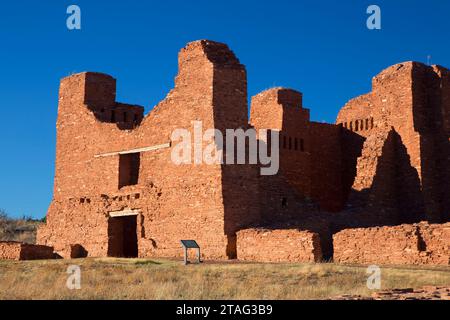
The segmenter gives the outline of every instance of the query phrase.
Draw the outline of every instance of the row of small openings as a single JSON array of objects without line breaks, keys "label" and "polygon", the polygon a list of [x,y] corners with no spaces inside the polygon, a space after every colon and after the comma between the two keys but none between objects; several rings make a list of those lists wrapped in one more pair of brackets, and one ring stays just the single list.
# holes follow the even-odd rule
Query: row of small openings
[{"label": "row of small openings", "polygon": [[[124,196],[119,196],[113,197],[113,200],[123,201],[124,199],[129,200],[131,200],[132,196],[133,195],[128,195]],[[140,198],[140,194],[138,193],[134,194],[133,197],[134,199],[138,199]]]},{"label": "row of small openings", "polygon": [[289,136],[282,135],[281,137],[280,135],[280,148],[291,150],[299,151],[304,152],[304,140],[300,138],[293,138]]},{"label": "row of small openings", "polygon": [[368,118],[364,120],[358,120],[347,122],[342,123],[343,126],[351,131],[356,131],[354,132],[360,131],[373,129],[374,127],[374,119],[372,118]]},{"label": "row of small openings", "polygon": [[[126,111],[123,111],[122,114],[122,119],[118,121],[121,122],[130,122],[128,121],[138,122],[139,118],[138,114],[134,113],[130,113]],[[119,118],[120,112],[115,110],[111,110],[111,115],[110,122],[112,123],[116,123],[118,118]],[[101,110],[102,115],[105,111],[105,110],[103,107]]]},{"label": "row of small openings", "polygon": [[[112,199],[114,200],[123,201],[123,198],[126,198],[127,200],[131,200],[132,196],[133,195],[127,195],[125,196],[117,196]],[[82,204],[86,204],[84,203],[90,204],[91,202],[90,198],[80,198],[79,202]],[[134,199],[140,199],[140,195],[139,193],[135,193],[133,196]]]}]

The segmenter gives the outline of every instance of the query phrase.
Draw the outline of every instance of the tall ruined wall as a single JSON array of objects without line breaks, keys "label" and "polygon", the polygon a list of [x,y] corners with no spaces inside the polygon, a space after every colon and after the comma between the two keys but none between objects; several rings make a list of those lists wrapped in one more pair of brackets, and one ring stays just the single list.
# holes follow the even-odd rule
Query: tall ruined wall
[{"label": "tall ruined wall", "polygon": [[261,205],[262,220],[268,223],[281,222],[286,220],[301,219],[305,213],[314,212],[314,208],[306,198],[310,196],[310,176],[309,127],[309,110],[302,108],[302,97],[301,93],[291,89],[273,88],[262,92],[252,97],[251,105],[250,122],[257,132],[262,129],[270,129],[279,133],[279,169],[277,175],[259,176],[259,201]]},{"label": "tall ruined wall", "polygon": [[438,77],[437,81],[439,82],[440,92],[440,106],[439,111],[441,115],[442,119],[443,130],[448,138],[450,135],[450,70],[447,69],[441,66],[436,65],[432,68]]},{"label": "tall ruined wall", "polygon": [[[226,141],[223,148],[224,158],[224,163],[221,167],[221,182],[224,213],[224,227],[228,242],[227,253],[229,257],[234,257],[236,253],[236,231],[240,229],[256,223],[261,220],[258,188],[259,166],[252,164],[237,164],[236,157],[233,157],[234,164],[230,164]],[[226,129],[249,129],[248,118],[247,91],[247,77],[245,68],[228,48],[226,45],[215,46],[214,50],[206,50],[210,60],[216,64],[214,71],[213,84],[213,110],[214,128],[219,129],[226,138]],[[249,153],[247,144],[246,157]]]},{"label": "tall ruined wall", "polygon": [[423,65],[417,65],[413,71],[413,81],[414,103],[413,107],[414,117],[414,128],[420,135],[420,151],[421,181],[425,210],[428,220],[436,222],[449,220],[449,204],[450,194],[448,185],[449,177],[449,137],[447,129],[449,104],[448,97],[450,88],[448,85],[448,76],[449,72],[444,68],[435,66],[431,67]]},{"label": "tall ruined wall", "polygon": [[259,181],[259,197],[262,219],[260,225],[281,228],[297,227],[301,230],[308,230],[319,234],[324,258],[328,258],[332,256],[330,225],[330,213],[320,213],[324,211],[337,211],[343,207],[345,198],[342,185],[341,170],[341,130],[340,126],[310,122],[308,109],[303,108],[301,93],[291,89],[273,88],[260,93],[252,98],[250,123],[257,129],[266,128],[279,131],[279,139],[280,171],[274,176],[260,176]]},{"label": "tall ruined wall", "polygon": [[[263,235],[283,242],[291,248],[277,252],[276,259],[316,259],[318,252],[326,259],[333,256],[332,234],[345,228],[413,223],[425,218],[430,221],[449,221],[450,212],[450,72],[445,68],[410,62],[394,65],[373,78],[373,91],[348,102],[339,113],[336,125],[310,122],[308,109],[302,107],[302,94],[295,90],[280,88],[269,89],[252,98],[250,122],[248,118],[246,69],[226,45],[206,40],[189,43],[178,55],[179,68],[174,87],[162,101],[144,118],[143,107],[116,102],[116,80],[109,75],[88,72],[73,75],[62,80],[59,95],[54,196],[47,215],[47,224],[38,230],[38,243],[54,247],[56,252],[64,257],[81,255],[96,256],[119,255],[128,244],[123,233],[134,224],[138,256],[182,256],[179,240],[194,239],[201,245],[203,255],[211,259],[236,258],[240,251],[250,259],[268,258],[250,246]],[[221,148],[216,140],[215,153],[223,152],[225,163],[206,164],[203,157],[214,139],[225,137],[226,129],[269,129],[280,132],[279,148],[280,170],[273,176],[260,175],[261,164],[228,164],[231,155],[225,141]],[[398,231],[365,229],[355,233],[355,241],[367,239],[375,243],[377,236],[396,239]],[[444,252],[446,247],[435,241],[435,233],[446,232],[430,227],[419,234],[431,252]],[[345,233],[336,238],[338,256],[356,244],[347,241],[353,234]],[[419,248],[419,260],[397,253],[398,261],[435,262],[442,258],[421,259],[428,254]],[[295,239],[306,234],[306,257],[296,251]],[[219,129],[222,134],[205,141],[201,135],[208,129]],[[400,242],[408,246],[417,239],[407,229]],[[174,153],[188,162],[180,165],[173,161]],[[179,147],[183,138],[189,139],[187,150]],[[268,227],[271,231],[262,234],[257,227]],[[180,136],[173,138],[172,133],[181,129]],[[377,254],[369,250],[368,255]]]},{"label": "tall ruined wall", "polygon": [[[414,62],[406,62],[389,67],[373,78],[372,92],[351,100],[340,111],[336,122],[350,132],[343,141],[343,149],[358,155],[358,149],[361,144],[354,136],[359,136],[363,141],[357,160],[356,170],[352,188],[354,191],[349,203],[352,207],[383,208],[395,207],[393,212],[387,213],[392,223],[419,221],[424,218],[438,222],[443,220],[447,210],[446,198],[450,197],[446,184],[442,180],[442,173],[449,172],[442,164],[448,162],[448,139],[445,135],[444,124],[446,105],[446,98],[445,78],[439,81],[433,68]],[[345,165],[347,172],[351,173],[353,164],[347,160]],[[345,181],[349,181],[348,176]]]},{"label": "tall ruined wall", "polygon": [[[54,245],[57,250],[61,250],[74,241],[83,245],[90,255],[106,256],[108,244],[108,214],[112,211],[127,209],[140,211],[138,218],[139,256],[159,255],[170,256],[182,254],[178,240],[184,238],[196,239],[202,247],[204,254],[211,258],[225,258],[228,241],[226,233],[233,233],[237,227],[234,221],[225,231],[225,222],[230,216],[235,222],[240,215],[243,221],[255,219],[257,214],[245,197],[254,181],[244,175],[241,184],[237,184],[228,177],[235,172],[231,168],[225,172],[220,164],[213,165],[201,164],[175,165],[171,159],[171,152],[178,141],[170,141],[172,132],[176,129],[187,129],[194,139],[192,121],[202,121],[204,130],[212,128],[234,128],[247,124],[246,87],[245,69],[225,45],[207,41],[189,43],[179,54],[179,72],[175,80],[175,88],[145,118],[139,119],[139,107],[131,107],[138,115],[133,128],[121,125],[122,120],[116,111],[114,118],[107,121],[92,110],[116,110],[117,106],[124,107],[115,102],[115,80],[109,76],[95,73],[84,73],[75,75],[62,80],[60,92],[57,129],[57,151],[54,199],[47,215],[47,226],[41,229],[38,236],[40,242]],[[138,184],[119,188],[119,154],[103,155],[117,152],[167,144],[172,146],[140,153]],[[232,207],[229,199],[224,199],[224,188],[231,189],[231,182],[242,200],[242,205]],[[203,141],[203,148],[210,142]]]},{"label": "tall ruined wall", "polygon": [[310,163],[310,133],[309,110],[302,107],[302,94],[292,89],[277,88],[273,88],[260,93],[252,98],[250,122],[257,130],[266,128],[279,131],[279,142],[280,170],[292,186],[304,195],[309,196],[311,192],[310,188],[311,182],[309,173]]},{"label": "tall ruined wall", "polygon": [[342,167],[343,169],[341,140],[342,138],[342,131],[340,127],[335,125],[315,122],[311,122],[310,126],[311,148],[311,165],[310,169],[311,175],[311,197],[319,202],[322,209],[335,212],[342,210],[346,199],[346,191],[343,186]]},{"label": "tall ruined wall", "polygon": [[441,172],[440,178],[440,182],[442,193],[443,202],[442,206],[443,218],[444,221],[450,221],[450,183],[447,182],[450,181],[450,70],[440,66],[433,66],[434,71],[438,75],[440,84],[439,83],[440,91],[440,110],[442,125],[442,130],[440,133],[440,139],[439,139],[441,147],[440,167]]},{"label": "tall ruined wall", "polygon": [[[325,210],[336,211],[342,208],[343,204],[341,169],[340,131],[339,126],[310,122],[309,110],[302,107],[302,94],[292,89],[273,88],[260,93],[252,98],[251,115],[250,123],[257,129],[269,128],[280,132],[280,168],[281,180],[285,179],[297,192],[299,196],[312,199],[320,204],[321,208]],[[270,178],[271,183],[275,182],[275,178]],[[262,188],[264,188],[264,181],[262,181]],[[275,200],[275,204],[280,201]]]}]

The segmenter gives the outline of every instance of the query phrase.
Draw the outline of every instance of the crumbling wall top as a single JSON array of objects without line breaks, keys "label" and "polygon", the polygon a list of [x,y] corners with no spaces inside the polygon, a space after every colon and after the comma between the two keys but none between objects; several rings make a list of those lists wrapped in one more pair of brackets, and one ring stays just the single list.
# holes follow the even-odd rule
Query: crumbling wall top
[{"label": "crumbling wall top", "polygon": [[252,102],[275,102],[283,107],[302,108],[302,93],[293,89],[281,87],[274,87],[261,92],[258,94],[252,97]]},{"label": "crumbling wall top", "polygon": [[226,44],[204,39],[205,40],[199,40],[188,43],[179,53],[179,60],[180,66],[185,62],[193,59],[200,58],[205,58],[215,65],[242,67],[239,60]]},{"label": "crumbling wall top", "polygon": [[348,101],[341,109],[338,114],[336,122],[337,123],[359,119],[364,119],[367,117],[371,116],[372,112],[373,104],[372,97],[372,93],[367,93],[354,98]]},{"label": "crumbling wall top", "polygon": [[[373,91],[377,91],[377,88],[382,87],[389,84],[393,81],[397,81],[396,79],[402,78],[404,77],[412,79],[413,77],[413,70],[417,70],[430,68],[430,67],[420,62],[412,61],[405,61],[407,62],[398,63],[387,68],[381,71],[380,73],[373,77],[372,82],[372,87]],[[411,84],[412,87],[412,81]]]}]

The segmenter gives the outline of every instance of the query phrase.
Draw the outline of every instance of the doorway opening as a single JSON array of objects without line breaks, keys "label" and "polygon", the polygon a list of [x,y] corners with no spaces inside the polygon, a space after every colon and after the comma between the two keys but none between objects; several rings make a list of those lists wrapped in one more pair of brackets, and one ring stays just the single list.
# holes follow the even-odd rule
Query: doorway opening
[{"label": "doorway opening", "polygon": [[116,257],[133,258],[138,257],[137,225],[137,215],[129,215],[131,216],[110,217],[108,221],[108,257]]}]

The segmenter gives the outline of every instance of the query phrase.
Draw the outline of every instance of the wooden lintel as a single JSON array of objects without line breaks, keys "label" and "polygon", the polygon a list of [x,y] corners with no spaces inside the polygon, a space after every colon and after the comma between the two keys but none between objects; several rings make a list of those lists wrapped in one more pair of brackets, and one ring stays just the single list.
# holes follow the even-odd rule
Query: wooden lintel
[{"label": "wooden lintel", "polygon": [[140,210],[136,210],[126,209],[125,210],[117,211],[113,211],[109,212],[109,216],[112,217],[120,217],[131,216],[138,215],[140,212]]},{"label": "wooden lintel", "polygon": [[101,154],[98,154],[94,156],[95,158],[112,156],[124,154],[128,154],[135,153],[152,151],[166,148],[170,148],[171,144],[170,142],[168,143],[140,148],[113,152]]}]

